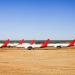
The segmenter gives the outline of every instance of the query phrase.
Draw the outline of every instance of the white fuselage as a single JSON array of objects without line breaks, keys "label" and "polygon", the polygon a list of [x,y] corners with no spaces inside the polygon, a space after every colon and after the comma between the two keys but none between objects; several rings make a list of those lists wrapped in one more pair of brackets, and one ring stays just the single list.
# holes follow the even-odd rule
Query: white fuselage
[{"label": "white fuselage", "polygon": [[18,48],[26,48],[27,49],[29,47],[36,48],[37,47],[41,47],[41,44],[32,44],[28,43],[24,43],[16,46]]},{"label": "white fuselage", "polygon": [[9,47],[15,47],[19,44],[17,43],[10,43],[6,46]]},{"label": "white fuselage", "polygon": [[58,46],[62,47],[66,47],[70,44],[66,43],[57,43],[53,44],[55,43],[51,43],[47,45],[53,47],[58,47]]},{"label": "white fuselage", "polygon": [[0,43],[0,47],[4,44]]},{"label": "white fuselage", "polygon": [[[7,46],[15,47],[19,48],[23,48],[27,49],[29,47],[36,48],[40,48],[41,46],[41,44],[37,44],[33,43],[35,44],[25,43],[21,44],[15,43],[11,44],[10,42]],[[62,47],[66,47],[70,44],[68,43],[50,43],[46,46],[51,47],[58,47],[58,46]]]}]

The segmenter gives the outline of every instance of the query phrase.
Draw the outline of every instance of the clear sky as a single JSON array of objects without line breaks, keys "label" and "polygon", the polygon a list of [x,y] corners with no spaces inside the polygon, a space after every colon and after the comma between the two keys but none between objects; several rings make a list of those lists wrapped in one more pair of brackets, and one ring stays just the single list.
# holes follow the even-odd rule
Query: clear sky
[{"label": "clear sky", "polygon": [[45,39],[49,38],[55,40],[60,39],[58,40],[62,39],[60,40],[64,39],[62,40],[70,39],[74,39],[75,37],[75,0],[0,0],[0,39],[5,39],[9,38],[14,39],[22,39],[20,38],[29,39],[39,39],[37,40]]}]

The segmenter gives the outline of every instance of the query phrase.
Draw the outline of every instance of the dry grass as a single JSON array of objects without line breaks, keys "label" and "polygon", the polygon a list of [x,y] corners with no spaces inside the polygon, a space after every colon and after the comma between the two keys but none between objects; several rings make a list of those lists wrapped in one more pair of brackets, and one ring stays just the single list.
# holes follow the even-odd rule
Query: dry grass
[{"label": "dry grass", "polygon": [[46,47],[48,48],[37,49],[31,50],[26,50],[22,48],[6,48],[0,49],[0,75],[75,75],[75,47],[65,48],[60,49],[50,48]]}]

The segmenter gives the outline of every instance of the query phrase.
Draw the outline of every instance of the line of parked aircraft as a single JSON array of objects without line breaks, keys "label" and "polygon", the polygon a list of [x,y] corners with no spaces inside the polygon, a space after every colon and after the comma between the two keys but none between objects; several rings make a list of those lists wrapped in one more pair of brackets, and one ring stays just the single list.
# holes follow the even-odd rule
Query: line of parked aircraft
[{"label": "line of parked aircraft", "polygon": [[20,42],[16,43],[10,43],[10,39],[9,39],[5,40],[6,41],[2,44],[0,44],[0,48],[9,47],[23,48],[30,50],[34,48],[38,48],[51,47],[61,48],[64,47],[70,47],[75,45],[75,39],[68,43],[54,43],[56,44],[52,43],[49,43],[50,40],[48,39],[42,43],[37,44],[36,45],[35,40],[31,40],[29,43],[25,43],[24,39],[18,41]]}]

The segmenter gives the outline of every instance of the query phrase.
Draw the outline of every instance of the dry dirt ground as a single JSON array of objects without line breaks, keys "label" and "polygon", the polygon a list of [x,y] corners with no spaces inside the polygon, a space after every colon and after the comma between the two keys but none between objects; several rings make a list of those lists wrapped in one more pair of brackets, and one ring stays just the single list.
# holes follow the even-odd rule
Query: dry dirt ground
[{"label": "dry dirt ground", "polygon": [[6,48],[0,49],[0,75],[75,75],[75,47],[70,47],[72,48],[64,48],[60,49],[50,48],[41,49],[27,50],[19,48],[20,49],[14,48]]}]

